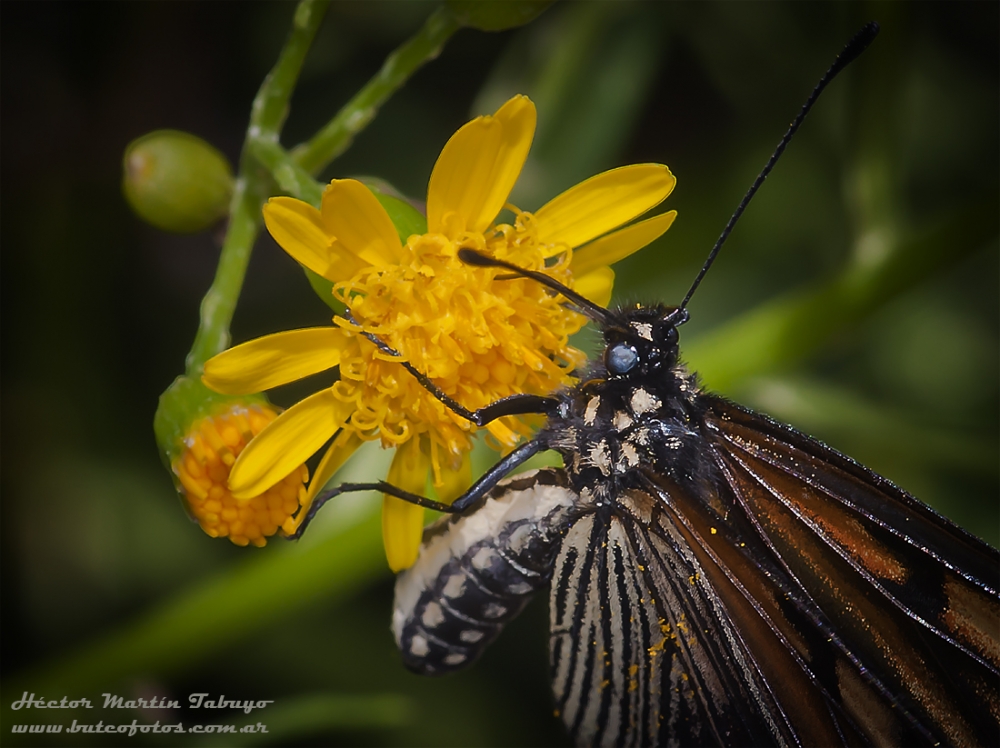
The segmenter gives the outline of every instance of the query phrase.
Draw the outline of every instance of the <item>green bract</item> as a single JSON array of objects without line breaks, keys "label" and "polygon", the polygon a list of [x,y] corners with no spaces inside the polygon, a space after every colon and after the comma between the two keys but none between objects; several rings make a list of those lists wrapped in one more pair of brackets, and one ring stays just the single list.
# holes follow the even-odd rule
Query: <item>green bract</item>
[{"label": "green bract", "polygon": [[123,162],[123,190],[126,198],[136,214],[149,223],[166,231],[181,233],[193,233],[205,230],[227,214],[233,187],[232,169],[224,156],[204,140],[185,132],[170,130],[158,130],[136,139],[127,147]]},{"label": "green bract", "polygon": [[241,404],[248,407],[254,405],[269,405],[269,400],[262,394],[232,396],[216,393],[207,387],[196,377],[182,375],[177,377],[168,389],[161,394],[158,407],[154,417],[154,432],[161,456],[168,468],[185,447],[183,441],[195,422],[234,404]]}]

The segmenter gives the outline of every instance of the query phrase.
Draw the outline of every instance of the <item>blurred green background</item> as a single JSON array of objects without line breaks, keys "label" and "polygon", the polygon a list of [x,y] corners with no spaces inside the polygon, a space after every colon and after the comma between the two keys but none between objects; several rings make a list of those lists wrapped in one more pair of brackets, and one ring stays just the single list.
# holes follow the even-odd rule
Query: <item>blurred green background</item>
[{"label": "blurred green background", "polygon": [[[150,427],[158,396],[180,372],[197,323],[198,304],[213,275],[222,230],[194,236],[167,235],[138,222],[121,199],[119,160],[128,141],[165,126],[195,132],[237,161],[252,96],[280,50],[295,7],[289,3],[5,3],[0,7],[2,306],[2,658],[4,723],[90,722],[269,723],[270,734],[213,740],[199,737],[11,736],[4,727],[4,745],[553,745],[565,743],[548,694],[546,600],[536,600],[471,670],[445,679],[418,678],[401,667],[388,627],[393,579],[381,558],[376,500],[364,498],[329,507],[303,543],[241,549],[208,537],[187,520],[156,451]],[[458,126],[518,92],[530,94],[540,109],[535,147],[513,200],[527,210],[599,170],[644,160],[669,164],[679,181],[667,204],[681,215],[663,240],[618,265],[617,300],[678,302],[729,216],[816,81],[848,38],[868,19],[879,20],[883,32],[865,56],[831,86],[739,225],[693,302],[681,345],[710,386],[827,441],[887,476],[994,545],[998,544],[998,137],[1000,118],[997,3],[592,3],[558,3],[528,27],[498,34],[464,29],[394,97],[325,177],[374,174],[419,200],[440,147]],[[290,147],[321,126],[437,6],[424,2],[333,3],[305,66],[282,142]],[[234,342],[329,318],[296,265],[266,237],[258,243],[234,323]],[[229,712],[10,712],[23,689],[53,698],[210,694],[276,702],[246,718]],[[371,449],[348,467],[354,477],[383,475],[386,457]],[[302,394],[290,387],[273,398],[286,406]]]}]

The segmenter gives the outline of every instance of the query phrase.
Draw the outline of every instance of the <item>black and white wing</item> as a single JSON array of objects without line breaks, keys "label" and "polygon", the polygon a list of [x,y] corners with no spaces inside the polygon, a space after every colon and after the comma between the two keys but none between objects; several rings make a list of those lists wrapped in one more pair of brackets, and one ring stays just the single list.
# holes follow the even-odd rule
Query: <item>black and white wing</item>
[{"label": "black and white wing", "polygon": [[708,578],[682,527],[671,522],[662,510],[659,497],[635,489],[618,501],[634,510],[587,514],[570,527],[556,562],[551,589],[551,664],[557,711],[577,745],[754,745],[794,743],[772,696],[730,614]]}]

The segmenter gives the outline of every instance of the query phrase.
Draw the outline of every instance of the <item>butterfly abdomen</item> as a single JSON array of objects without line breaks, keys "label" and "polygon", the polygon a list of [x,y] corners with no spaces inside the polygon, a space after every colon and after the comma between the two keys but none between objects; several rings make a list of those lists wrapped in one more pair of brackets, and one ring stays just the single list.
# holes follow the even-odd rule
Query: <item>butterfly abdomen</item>
[{"label": "butterfly abdomen", "polygon": [[470,665],[502,629],[505,624],[519,614],[535,592],[549,583],[556,552],[568,518],[580,500],[567,486],[563,472],[556,470],[539,470],[500,484],[474,512],[441,520],[426,529],[418,563],[397,578],[393,630],[406,667],[423,674],[444,674]]}]

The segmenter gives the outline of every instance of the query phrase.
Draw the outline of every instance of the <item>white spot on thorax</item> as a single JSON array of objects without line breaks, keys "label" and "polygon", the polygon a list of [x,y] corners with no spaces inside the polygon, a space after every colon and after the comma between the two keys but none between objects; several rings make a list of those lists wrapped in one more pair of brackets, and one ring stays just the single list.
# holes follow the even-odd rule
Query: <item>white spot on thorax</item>
[{"label": "white spot on thorax", "polygon": [[617,411],[614,416],[613,420],[613,424],[616,429],[620,431],[630,427],[633,423],[632,418],[624,411]]},{"label": "white spot on thorax", "polygon": [[600,470],[605,476],[610,474],[611,459],[609,447],[604,439],[592,446],[589,455],[590,462]]},{"label": "white spot on thorax", "polygon": [[589,401],[586,407],[584,415],[584,421],[587,426],[592,425],[596,419],[599,406],[600,406],[600,398],[597,396],[593,396]]},{"label": "white spot on thorax", "polygon": [[630,407],[635,415],[640,415],[657,410],[660,406],[660,400],[654,395],[643,388],[639,387],[634,390],[630,402]]},{"label": "white spot on thorax", "polygon": [[626,462],[629,467],[637,467],[640,461],[640,457],[634,445],[627,441],[624,441],[621,446],[622,455],[623,455]]},{"label": "white spot on thorax", "polygon": [[650,323],[640,322],[633,322],[632,326],[639,336],[648,341],[653,341],[652,330],[652,326]]}]

